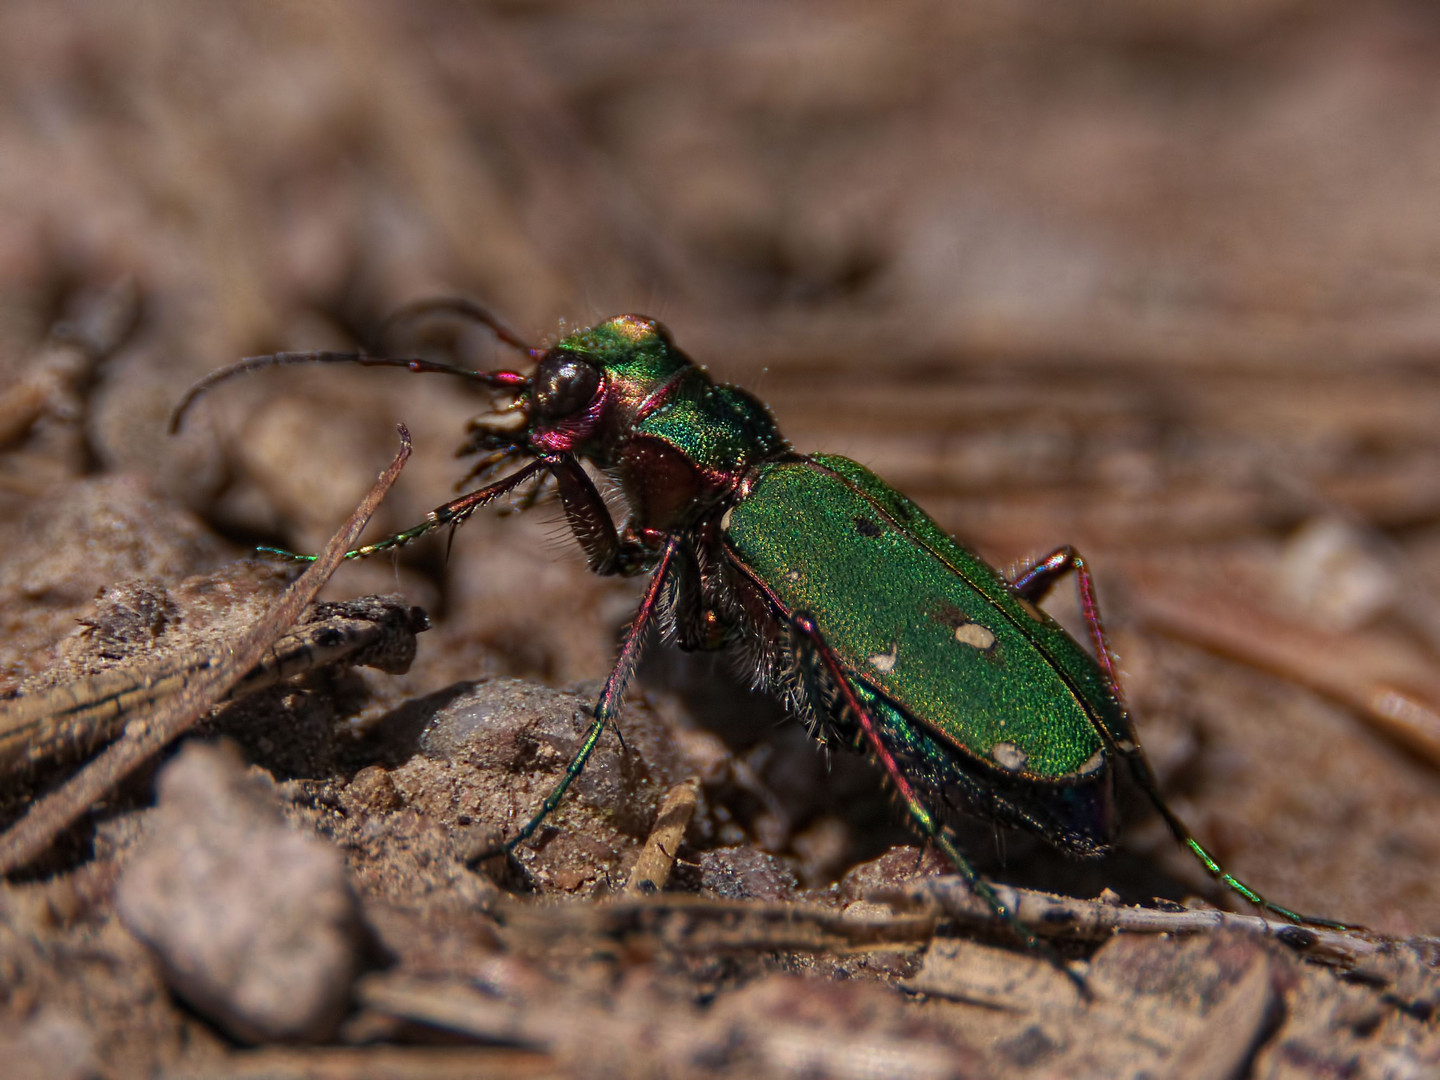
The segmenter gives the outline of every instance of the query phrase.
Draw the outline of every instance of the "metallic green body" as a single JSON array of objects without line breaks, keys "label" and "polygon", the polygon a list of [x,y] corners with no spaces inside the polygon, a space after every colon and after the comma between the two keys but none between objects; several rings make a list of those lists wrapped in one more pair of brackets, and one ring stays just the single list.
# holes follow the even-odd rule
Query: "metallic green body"
[{"label": "metallic green body", "polygon": [[[642,316],[621,316],[563,338],[554,349],[583,356],[602,370],[615,414],[601,432],[618,444],[620,457],[634,440],[650,440],[673,449],[686,465],[719,482],[730,481],[752,465],[790,449],[765,405],[741,388],[713,382],[704,368],[695,364],[673,342],[658,323]],[[623,424],[624,439],[613,440],[612,430]]]},{"label": "metallic green body", "polygon": [[831,455],[763,464],[722,523],[728,548],[789,612],[808,611],[855,679],[881,697],[880,713],[897,713],[904,727],[939,738],[946,748],[1009,774],[1040,781],[1059,781],[1103,768],[1103,744],[1093,718],[1097,713],[1123,727],[1118,707],[1095,661],[1047,615],[1018,597],[995,570],[947,536],[920,508],[853,461]]},{"label": "metallic green body", "polygon": [[555,346],[555,351],[582,354],[619,383],[630,383],[641,388],[659,386],[679,371],[695,368],[693,362],[677,348],[658,323],[643,316],[625,314],[563,337]]},{"label": "metallic green body", "polygon": [[754,464],[789,449],[765,407],[744,391],[728,386],[712,384],[707,378],[697,391],[661,405],[634,425],[634,436],[655,439],[671,447],[708,475],[727,478],[742,472]]}]

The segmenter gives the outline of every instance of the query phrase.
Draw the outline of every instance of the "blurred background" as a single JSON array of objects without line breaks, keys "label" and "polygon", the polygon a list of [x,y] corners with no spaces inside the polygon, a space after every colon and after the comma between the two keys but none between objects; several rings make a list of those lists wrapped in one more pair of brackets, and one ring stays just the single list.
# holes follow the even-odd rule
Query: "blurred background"
[{"label": "blurred background", "polygon": [[[1069,541],[1093,559],[1144,737],[1179,809],[1240,873],[1292,905],[1401,932],[1440,931],[1440,689],[1440,16],[1426,3],[1281,0],[946,3],[424,3],[74,4],[5,0],[0,12],[0,586],[5,640],[0,692],[43,669],[99,588],[126,577],[195,573],[262,541],[313,550],[343,519],[393,448],[395,420],[414,431],[418,453],[376,527],[394,531],[449,497],[464,467],[449,455],[485,398],[441,380],[362,370],[273,371],[217,391],[171,439],[164,421],[186,384],[235,358],[276,349],[374,347],[382,319],[406,300],[442,293],[481,299],[535,343],[624,310],[660,317],[691,356],[764,397],[799,450],[847,453],[881,473],[997,564],[1011,566]],[[565,682],[604,677],[637,585],[594,579],[547,511],[468,524],[447,560],[442,540],[389,563],[347,569],[340,591],[404,589],[437,617],[407,692],[493,672]],[[777,795],[767,844],[831,878],[846,865],[845,801],[877,786],[871,772],[816,797],[824,766],[775,765],[765,707],[701,666],[659,655],[647,675],[652,694],[692,714],[716,713]],[[1198,889],[1195,870],[1143,816],[1126,849]],[[423,343],[486,366],[511,360],[483,331],[455,326]],[[1094,894],[1115,872],[1087,866],[1083,880],[1042,869],[1040,883]]]}]

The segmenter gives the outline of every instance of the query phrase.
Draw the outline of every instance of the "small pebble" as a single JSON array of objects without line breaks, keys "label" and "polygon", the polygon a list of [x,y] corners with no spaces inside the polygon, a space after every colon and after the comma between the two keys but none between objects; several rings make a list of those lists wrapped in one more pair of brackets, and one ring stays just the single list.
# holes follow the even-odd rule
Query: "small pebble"
[{"label": "small pebble", "polygon": [[269,783],[247,772],[237,753],[223,745],[189,743],[161,773],[152,836],[122,876],[118,889],[118,908],[125,926],[153,950],[172,989],[192,1006],[242,1041],[319,1041],[330,1037],[346,1010],[360,959],[361,937],[358,903],[347,879],[343,857],[336,849],[285,824]]}]

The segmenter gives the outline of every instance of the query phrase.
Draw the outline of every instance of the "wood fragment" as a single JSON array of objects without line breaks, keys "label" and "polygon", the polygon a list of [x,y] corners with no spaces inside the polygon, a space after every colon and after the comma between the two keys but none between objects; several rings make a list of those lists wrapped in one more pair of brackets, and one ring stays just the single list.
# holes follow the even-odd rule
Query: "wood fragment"
[{"label": "wood fragment", "polygon": [[[142,710],[184,689],[195,679],[228,659],[223,652],[193,651],[136,667],[116,668],[41,692],[0,703],[0,777],[11,776],[53,758],[84,756],[112,739]],[[225,693],[224,700],[235,701],[302,673],[342,661],[373,666],[394,674],[405,671],[414,654],[416,633],[426,627],[424,614],[397,597],[368,597],[356,602],[312,606],[305,622],[269,646],[260,660]]]},{"label": "wood fragment", "polygon": [[70,409],[79,387],[89,379],[95,366],[124,343],[136,323],[140,301],[134,279],[125,278],[110,288],[82,298],[75,318],[54,328],[47,344],[25,368],[23,376],[0,391],[0,447],[19,441],[46,412],[64,412]]},{"label": "wood fragment", "polygon": [[553,1018],[452,981],[425,980],[399,975],[382,974],[364,977],[356,985],[356,998],[363,1006],[386,1014],[487,1042],[542,1052],[554,1051],[557,1041],[557,1031]]},{"label": "wood fragment", "polygon": [[661,803],[649,836],[637,859],[621,895],[627,898],[653,894],[663,891],[673,868],[677,851],[697,807],[699,790],[698,778],[690,778],[672,788]]},{"label": "wood fragment", "polygon": [[689,954],[777,949],[804,952],[843,954],[921,945],[931,940],[942,917],[937,910],[895,911],[870,904],[858,917],[830,906],[763,901],[710,899],[683,893],[648,897],[625,897],[606,903],[548,903],[542,907],[517,900],[504,905],[503,921],[514,944],[537,944],[564,949],[576,947],[577,940],[605,939],[646,942],[658,950]]},{"label": "wood fragment", "polygon": [[466,982],[452,978],[427,980],[378,974],[363,981],[358,994],[367,1007],[396,1018],[484,1042],[523,1043],[543,1050],[570,1068],[565,1075],[610,1074],[609,1068],[594,1069],[595,1062],[620,1062],[642,1074],[686,1076],[710,1074],[710,1069],[701,1064],[723,1053],[728,1060],[751,1064],[751,1075],[850,1077],[885,1077],[894,1080],[940,1080],[956,1076],[954,1048],[931,1041],[890,1037],[876,1032],[842,1033],[791,1015],[767,1016],[741,1024],[723,1024],[721,1032],[704,1029],[697,1015],[683,1008],[642,1018],[604,1008],[581,996],[569,997],[558,986],[546,1009],[483,995]]},{"label": "wood fragment", "polygon": [[1276,1008],[1286,966],[1274,952],[1246,934],[1232,933],[1177,942],[1169,949],[1131,936],[1114,939],[1095,954],[1086,970],[1090,996],[1084,1000],[1054,967],[1025,954],[960,938],[939,938],[926,950],[920,970],[901,984],[909,991],[968,1007],[951,1011],[962,1032],[977,1042],[990,1044],[1013,1065],[1032,1063],[1036,1046],[1046,1047],[1044,1076],[1160,1076],[1199,1080],[1226,1080],[1243,1072]]},{"label": "wood fragment", "polygon": [[[1309,959],[1348,968],[1391,950],[1399,941],[1361,929],[1341,931],[1285,923],[1210,908],[1169,910],[1117,905],[991,883],[1002,902],[1016,910],[1019,920],[1037,935],[1081,941],[1103,941],[1118,932],[1142,934],[1196,934],[1234,927],[1271,937]],[[903,907],[909,903],[969,926],[993,926],[995,916],[987,904],[972,894],[958,875],[920,879],[901,888],[877,892],[873,898]]]},{"label": "wood fragment", "polygon": [[[517,900],[505,904],[503,920],[512,943],[575,948],[579,939],[645,941],[657,949],[685,954],[769,950],[846,954],[927,945],[946,922],[982,929],[995,929],[993,910],[970,891],[960,876],[939,876],[877,891],[852,911],[816,904],[711,899],[683,894],[622,898],[606,903],[531,904]],[[1283,923],[1215,909],[1164,909],[1126,906],[991,883],[1003,903],[1013,908],[1021,922],[1039,936],[1072,941],[1104,942],[1117,933],[1195,935],[1233,928],[1273,939],[1307,959],[1349,969],[1407,947],[1440,949],[1440,940],[1418,938],[1398,939],[1359,929],[1341,931]]]}]

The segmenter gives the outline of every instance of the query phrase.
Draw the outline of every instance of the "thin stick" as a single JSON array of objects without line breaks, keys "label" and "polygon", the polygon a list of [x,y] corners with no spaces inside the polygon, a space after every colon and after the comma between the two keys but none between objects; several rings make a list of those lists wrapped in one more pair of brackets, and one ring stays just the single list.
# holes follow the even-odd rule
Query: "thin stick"
[{"label": "thin stick", "polygon": [[644,847],[638,857],[621,895],[630,898],[647,895],[663,891],[674,864],[677,852],[696,809],[699,791],[699,780],[692,777],[670,789],[658,810],[655,821]]},{"label": "thin stick", "polygon": [[1160,632],[1301,684],[1358,713],[1362,719],[1436,766],[1440,766],[1440,683],[1430,662],[1393,650],[1373,651],[1356,635],[1320,630],[1272,615],[1239,597],[1177,586],[1146,570],[1137,575],[1139,587],[1134,590],[1134,606],[1141,620]]},{"label": "thin stick", "polygon": [[[749,950],[789,950],[820,953],[849,953],[929,944],[942,924],[952,921],[991,932],[997,927],[993,911],[959,875],[922,878],[868,892],[863,913],[810,903],[718,899],[675,893],[639,897],[623,895],[607,903],[570,902],[537,908],[515,900],[505,905],[507,931],[556,947],[578,948],[577,938],[595,934],[614,941],[634,937],[660,942],[667,951],[696,955]],[[1260,917],[1208,908],[1171,910],[1126,906],[998,884],[993,885],[1003,901],[1030,930],[1053,940],[1103,942],[1118,932],[1145,934],[1198,934],[1236,927],[1277,940],[1307,959],[1344,968],[1352,968],[1407,947],[1433,951],[1436,938],[1398,939],[1368,932],[1336,931],[1271,922]]]},{"label": "thin stick", "polygon": [[[116,737],[133,717],[182,689],[203,672],[227,661],[226,653],[207,650],[193,650],[134,667],[114,668],[40,692],[0,703],[0,780],[53,759],[83,757]],[[395,598],[373,597],[361,602],[329,606],[334,611],[322,618],[302,624],[276,640],[259,663],[240,678],[228,691],[225,698],[232,702],[305,671],[346,660],[397,673],[407,668],[415,650],[415,634],[428,626],[422,613]],[[312,620],[319,608],[311,608]]]},{"label": "thin stick", "polygon": [[123,736],[61,787],[37,801],[19,821],[0,837],[0,873],[9,873],[41,855],[59,835],[140,764],[194,725],[242,676],[260,662],[275,639],[293,625],[340,564],[346,551],[355,543],[411,453],[409,431],[399,425],[401,448],[356,510],[307,571],[296,580],[260,620],[223,653],[224,662],[207,669],[151,713],[131,721]]},{"label": "thin stick", "polygon": [[[1349,967],[1386,950],[1395,941],[1367,931],[1330,929],[1273,922],[1257,915],[1239,914],[1212,908],[1174,910],[1122,906],[997,884],[993,886],[1020,921],[1037,933],[1068,940],[1105,940],[1114,933],[1180,934],[1209,932],[1226,927],[1239,927],[1277,939],[1299,953],[1319,961]],[[962,879],[949,876],[919,880],[896,889],[879,891],[871,898],[884,902],[900,899],[935,905],[946,917],[981,927],[993,921],[992,913],[965,886]]]}]

